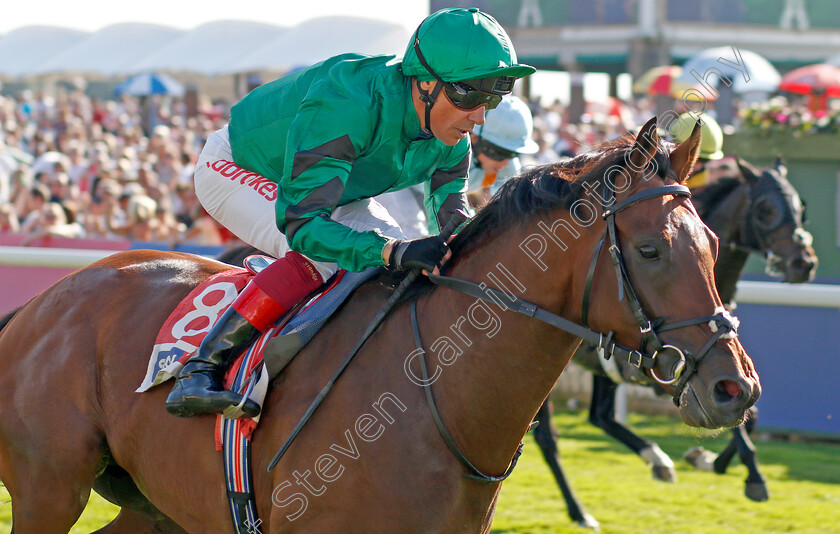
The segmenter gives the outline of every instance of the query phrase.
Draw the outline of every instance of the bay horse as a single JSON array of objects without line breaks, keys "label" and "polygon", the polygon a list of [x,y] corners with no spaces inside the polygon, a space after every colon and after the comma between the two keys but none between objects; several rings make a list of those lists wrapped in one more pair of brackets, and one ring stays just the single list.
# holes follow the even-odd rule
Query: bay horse
[{"label": "bay horse", "polygon": [[[760,170],[737,158],[719,165],[708,183],[692,189],[692,200],[701,218],[718,236],[722,244],[715,266],[715,284],[723,301],[732,310],[737,286],[750,253],[766,257],[767,273],[781,276],[786,283],[801,283],[813,280],[818,264],[811,234],[805,230],[805,204],[787,178],[787,168],[778,156],[773,167]],[[619,383],[631,383],[650,387],[660,393],[664,392],[657,383],[622,361],[607,362],[598,357],[595,345],[584,342],[574,354],[573,361],[593,374],[589,421],[642,457],[650,465],[654,479],[675,483],[676,475],[672,461],[656,443],[640,436],[615,418],[616,391]],[[684,457],[698,469],[723,474],[736,453],[747,468],[744,493],[749,499],[761,502],[770,497],[758,464],[755,446],[749,436],[757,422],[758,411],[753,406],[745,422],[731,429],[733,437],[718,456],[700,447],[687,451]],[[558,433],[551,420],[552,406],[549,398],[536,415],[538,423],[534,436],[565,500],[569,517],[583,527],[596,528],[599,523],[587,511],[572,489],[563,469],[557,444]]]},{"label": "bay horse", "polygon": [[[357,340],[362,326],[371,320],[393,292],[375,281],[362,285],[272,383],[252,443],[254,490],[262,532],[385,532],[488,533],[505,471],[509,470],[524,434],[583,336],[604,338],[603,348],[635,362],[668,384],[687,425],[710,428],[738,425],[761,392],[758,376],[723,309],[712,279],[717,238],[700,220],[683,185],[699,151],[699,128],[677,148],[658,140],[655,117],[639,133],[572,160],[517,178],[452,240],[446,280],[486,281],[478,286],[502,295],[501,281],[520,293],[517,307],[498,306],[464,292],[438,287],[397,306],[363,347],[273,471],[266,471],[273,454]],[[67,532],[82,512],[92,488],[123,508],[102,533],[183,532],[219,533],[231,530],[221,457],[213,446],[214,417],[176,418],[164,411],[167,386],[136,395],[158,330],[179,301],[207,277],[231,268],[219,262],[175,252],[129,251],[100,260],[62,279],[0,322],[0,476],[11,496],[14,534]],[[427,363],[434,380],[415,382],[420,363]],[[488,476],[483,479],[467,471],[463,459]],[[450,442],[443,441],[438,422],[449,430]],[[578,325],[585,309],[589,328]],[[589,289],[586,280],[604,281]]]}]

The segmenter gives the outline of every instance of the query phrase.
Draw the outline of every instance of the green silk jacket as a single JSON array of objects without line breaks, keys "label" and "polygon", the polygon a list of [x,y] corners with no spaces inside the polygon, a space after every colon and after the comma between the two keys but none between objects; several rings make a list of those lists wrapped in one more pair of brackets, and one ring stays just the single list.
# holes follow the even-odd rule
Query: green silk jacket
[{"label": "green silk jacket", "polygon": [[410,79],[402,74],[399,61],[392,56],[372,56],[344,54],[295,72],[253,90],[232,108],[229,129],[233,160],[238,166],[261,175],[277,184],[276,214],[277,226],[286,236],[292,249],[315,260],[333,262],[346,269],[356,271],[383,264],[381,253],[388,240],[376,231],[358,232],[331,219],[331,214],[337,206],[423,183],[425,188],[425,203],[430,233],[437,233],[456,209],[466,209],[466,190],[470,150],[468,138],[450,148],[436,139],[422,136],[419,121],[412,101]]}]

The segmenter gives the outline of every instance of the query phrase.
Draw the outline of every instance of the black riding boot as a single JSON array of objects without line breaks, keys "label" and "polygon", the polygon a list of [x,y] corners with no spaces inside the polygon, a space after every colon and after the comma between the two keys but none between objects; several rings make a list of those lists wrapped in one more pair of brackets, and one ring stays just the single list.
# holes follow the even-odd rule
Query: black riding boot
[{"label": "black riding boot", "polygon": [[[204,339],[195,355],[188,360],[177,379],[176,384],[166,400],[166,408],[169,413],[181,417],[188,417],[208,413],[224,413],[226,409],[239,405],[242,401],[242,396],[224,388],[223,383],[224,373],[237,354],[237,350],[256,338],[260,332],[231,306],[223,314]],[[241,408],[246,416],[251,417],[258,415],[260,411],[260,406],[249,398]]]}]

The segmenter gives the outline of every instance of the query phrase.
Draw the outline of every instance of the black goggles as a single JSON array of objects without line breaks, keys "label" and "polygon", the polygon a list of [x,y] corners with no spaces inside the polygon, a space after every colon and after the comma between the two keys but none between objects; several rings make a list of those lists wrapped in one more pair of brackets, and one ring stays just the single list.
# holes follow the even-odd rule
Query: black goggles
[{"label": "black goggles", "polygon": [[472,110],[477,108],[482,105],[486,105],[486,110],[490,110],[496,108],[502,100],[502,96],[481,91],[470,86],[462,82],[443,82],[444,91],[448,99],[458,108],[464,110]]},{"label": "black goggles", "polygon": [[433,70],[426,60],[420,48],[418,35],[420,27],[414,33],[413,47],[421,64],[443,87],[444,91],[451,102],[461,110],[473,110],[482,105],[486,105],[486,110],[494,109],[501,102],[502,96],[511,92],[515,81],[515,77],[507,76],[502,76],[472,80],[468,82],[446,82]]},{"label": "black goggles", "polygon": [[518,156],[518,153],[503,148],[491,143],[484,141],[482,141],[477,148],[479,153],[482,154],[492,160],[497,161],[501,161],[514,158]]}]

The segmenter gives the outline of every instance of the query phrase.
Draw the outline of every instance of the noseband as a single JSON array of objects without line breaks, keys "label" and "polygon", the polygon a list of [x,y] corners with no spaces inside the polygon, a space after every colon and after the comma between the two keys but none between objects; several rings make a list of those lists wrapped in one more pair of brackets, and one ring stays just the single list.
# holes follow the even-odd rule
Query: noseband
[{"label": "noseband", "polygon": [[[617,236],[615,218],[618,213],[642,201],[666,195],[674,195],[690,198],[691,194],[687,186],[679,185],[669,185],[648,189],[632,195],[620,201],[615,201],[614,190],[605,187],[607,194],[603,197],[609,206],[602,215],[608,225],[604,235],[596,247],[586,279],[582,309],[582,326],[508,293],[460,279],[429,274],[429,279],[435,284],[457,290],[482,300],[498,305],[502,303],[508,309],[540,320],[594,344],[607,360],[614,356],[638,368],[650,369],[650,374],[658,383],[674,386],[673,402],[677,405],[687,382],[696,371],[700,361],[721,337],[737,337],[737,320],[722,309],[714,315],[670,323],[661,318],[651,321],[645,313],[642,304],[633,288]],[[641,341],[639,350],[630,349],[615,342],[615,331],[605,334],[589,329],[587,323],[590,293],[602,245],[609,238],[609,251],[618,281],[618,299],[623,300],[626,294],[635,320],[640,329]],[[662,343],[658,334],[668,331],[704,323],[708,323],[713,333],[711,337],[696,355],[672,345]],[[661,377],[656,371],[659,356],[669,351],[677,355],[677,363],[673,365],[672,377]]]}]

